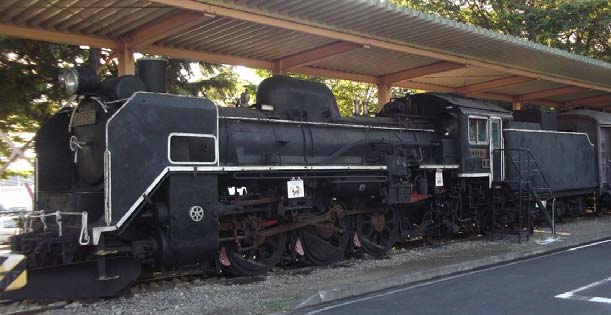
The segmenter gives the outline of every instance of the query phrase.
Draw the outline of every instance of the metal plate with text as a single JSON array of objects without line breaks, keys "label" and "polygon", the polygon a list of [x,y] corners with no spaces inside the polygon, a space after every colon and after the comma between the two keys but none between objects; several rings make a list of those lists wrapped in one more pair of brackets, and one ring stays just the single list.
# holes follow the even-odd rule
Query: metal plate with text
[{"label": "metal plate with text", "polygon": [[75,113],[72,118],[72,123],[71,125],[72,127],[88,125],[92,125],[96,123],[96,111],[91,110],[93,111],[84,111]]}]

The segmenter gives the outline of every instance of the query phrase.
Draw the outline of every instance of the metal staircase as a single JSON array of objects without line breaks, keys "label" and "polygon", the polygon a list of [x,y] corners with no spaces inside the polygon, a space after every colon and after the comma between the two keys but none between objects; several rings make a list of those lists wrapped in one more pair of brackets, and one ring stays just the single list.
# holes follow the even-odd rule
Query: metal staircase
[{"label": "metal staircase", "polygon": [[[553,207],[548,211],[547,202],[554,199],[554,195],[544,174],[532,153],[527,147],[518,149],[499,149],[494,152],[499,152],[511,166],[506,168],[508,174],[505,179],[493,182],[493,190],[491,238],[494,238],[494,233],[509,234],[517,234],[520,243],[525,230],[527,241],[533,233],[533,219],[541,217],[550,227],[552,234],[555,235]],[[517,225],[508,226],[510,222],[515,222],[517,218]]]}]

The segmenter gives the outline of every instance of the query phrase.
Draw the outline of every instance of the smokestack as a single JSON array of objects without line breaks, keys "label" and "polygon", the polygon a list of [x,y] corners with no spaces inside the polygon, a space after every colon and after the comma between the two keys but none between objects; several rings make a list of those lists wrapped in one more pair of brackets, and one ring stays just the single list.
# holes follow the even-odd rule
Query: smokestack
[{"label": "smokestack", "polygon": [[136,65],[136,75],[146,84],[147,92],[166,93],[166,82],[167,68],[166,70],[168,59],[157,57],[150,57],[146,56],[137,60]]}]

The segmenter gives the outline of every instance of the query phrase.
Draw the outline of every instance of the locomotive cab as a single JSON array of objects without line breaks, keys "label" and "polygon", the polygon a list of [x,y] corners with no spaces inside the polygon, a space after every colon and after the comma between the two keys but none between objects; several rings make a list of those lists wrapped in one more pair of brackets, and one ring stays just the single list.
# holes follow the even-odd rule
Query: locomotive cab
[{"label": "locomotive cab", "polygon": [[434,151],[436,164],[443,165],[450,165],[455,164],[459,170],[458,176],[468,178],[486,178],[490,183],[494,180],[502,180],[504,171],[504,159],[500,151],[503,147],[503,140],[502,131],[504,123],[512,119],[511,113],[493,104],[445,94],[427,93],[413,95],[396,100],[386,105],[381,113],[383,116],[402,115],[426,115],[435,119],[439,142]]}]

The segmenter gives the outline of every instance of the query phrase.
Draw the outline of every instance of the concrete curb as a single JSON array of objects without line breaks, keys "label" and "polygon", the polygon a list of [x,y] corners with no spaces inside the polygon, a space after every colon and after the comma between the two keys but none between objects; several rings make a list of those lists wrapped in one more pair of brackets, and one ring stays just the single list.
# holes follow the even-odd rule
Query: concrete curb
[{"label": "concrete curb", "polygon": [[588,240],[573,240],[567,239],[557,246],[552,246],[523,251],[518,251],[510,252],[498,255],[494,255],[472,260],[421,271],[405,273],[379,279],[365,283],[350,283],[342,285],[329,289],[322,289],[311,295],[301,299],[292,304],[288,310],[291,311],[328,303],[335,301],[368,294],[379,291],[404,286],[418,282],[465,272],[481,269],[515,261],[528,259],[543,255],[566,250],[573,247],[586,245],[605,240],[611,239],[608,235],[603,236],[598,236]]}]

